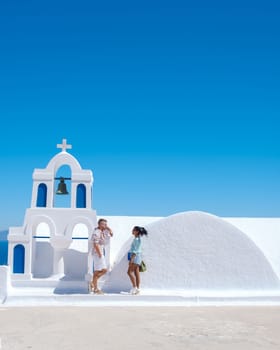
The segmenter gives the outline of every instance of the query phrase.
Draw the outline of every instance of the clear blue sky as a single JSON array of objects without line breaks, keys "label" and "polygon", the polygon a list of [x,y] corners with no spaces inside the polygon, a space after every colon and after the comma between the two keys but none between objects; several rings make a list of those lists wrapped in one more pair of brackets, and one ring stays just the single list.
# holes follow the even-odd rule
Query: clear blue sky
[{"label": "clear blue sky", "polygon": [[33,168],[45,167],[52,156],[56,154],[56,145],[64,136],[73,146],[72,154],[77,157],[83,167],[92,169],[95,177],[94,206],[99,215],[149,215],[164,216],[186,210],[201,210],[224,216],[280,216],[280,6],[279,1],[186,1],[27,1],[10,1],[0,3],[0,110],[1,126],[0,149],[0,229],[22,224],[25,208],[30,206]]}]

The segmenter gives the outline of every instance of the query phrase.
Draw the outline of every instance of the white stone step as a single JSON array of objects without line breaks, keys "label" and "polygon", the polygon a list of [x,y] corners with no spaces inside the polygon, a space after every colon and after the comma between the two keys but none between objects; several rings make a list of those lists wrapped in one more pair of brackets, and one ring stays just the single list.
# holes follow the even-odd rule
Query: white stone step
[{"label": "white stone step", "polygon": [[[41,279],[19,280],[15,280],[11,281],[11,287],[8,294],[10,296],[30,296],[34,295],[37,296],[60,295],[74,295],[78,294],[83,295],[89,294],[89,281],[84,280],[66,279],[60,278],[62,279],[47,278],[49,279]],[[99,280],[99,287],[102,289],[107,278],[105,276]]]},{"label": "white stone step", "polygon": [[40,293],[44,292],[44,294],[48,294],[48,292],[56,294],[72,294],[76,293],[83,294],[88,293],[88,281],[32,281],[13,281],[10,290],[9,294],[16,295],[25,295],[31,293],[35,293],[36,295],[40,295]]},{"label": "white stone step", "polygon": [[32,294],[18,295],[9,295],[4,301],[4,306],[10,307],[19,306],[66,306],[105,307],[112,306],[112,307],[135,306],[200,306],[251,305],[280,305],[280,296],[270,297],[259,297],[255,298],[245,297],[227,298],[203,297],[199,298],[195,296],[182,297],[178,296],[135,295],[109,294],[102,295],[84,294],[58,295],[46,293],[47,294],[36,295]]}]

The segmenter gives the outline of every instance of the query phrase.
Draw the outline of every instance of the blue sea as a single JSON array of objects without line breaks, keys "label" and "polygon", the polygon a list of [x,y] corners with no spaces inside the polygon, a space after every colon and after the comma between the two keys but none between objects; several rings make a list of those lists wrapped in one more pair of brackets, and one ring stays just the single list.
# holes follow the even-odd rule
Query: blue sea
[{"label": "blue sea", "polygon": [[0,265],[7,265],[8,259],[8,241],[7,239],[8,231],[1,231],[0,234]]}]

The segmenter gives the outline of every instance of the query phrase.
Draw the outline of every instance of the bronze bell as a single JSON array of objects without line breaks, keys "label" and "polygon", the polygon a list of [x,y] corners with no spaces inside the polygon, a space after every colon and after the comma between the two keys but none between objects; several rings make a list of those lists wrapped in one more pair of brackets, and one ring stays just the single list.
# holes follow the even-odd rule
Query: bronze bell
[{"label": "bronze bell", "polygon": [[58,195],[62,195],[69,194],[68,190],[67,192],[66,182],[65,184],[65,179],[62,177],[60,177],[60,181],[58,185],[58,187],[56,193]]}]

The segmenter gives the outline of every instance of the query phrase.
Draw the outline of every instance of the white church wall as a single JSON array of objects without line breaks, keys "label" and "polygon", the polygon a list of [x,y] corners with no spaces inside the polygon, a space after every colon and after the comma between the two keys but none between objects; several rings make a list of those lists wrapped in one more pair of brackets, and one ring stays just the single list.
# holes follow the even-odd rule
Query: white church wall
[{"label": "white church wall", "polygon": [[10,267],[8,266],[0,266],[0,303],[3,303],[8,294],[11,287],[10,282]]},{"label": "white church wall", "polygon": [[89,233],[89,229],[85,224],[81,223],[76,223],[73,228],[72,235],[74,238],[71,243],[68,249],[64,252],[63,256],[64,262],[64,268],[65,278],[68,279],[83,280],[88,272],[88,241]]},{"label": "white church wall", "polygon": [[53,268],[54,250],[48,239],[40,238],[35,238],[33,244],[33,263],[32,272],[33,278],[48,278],[52,276],[53,272]]},{"label": "white church wall", "polygon": [[242,218],[233,217],[229,218],[223,218],[238,228],[246,234],[262,251],[273,267],[274,271],[280,279],[280,218]]}]

